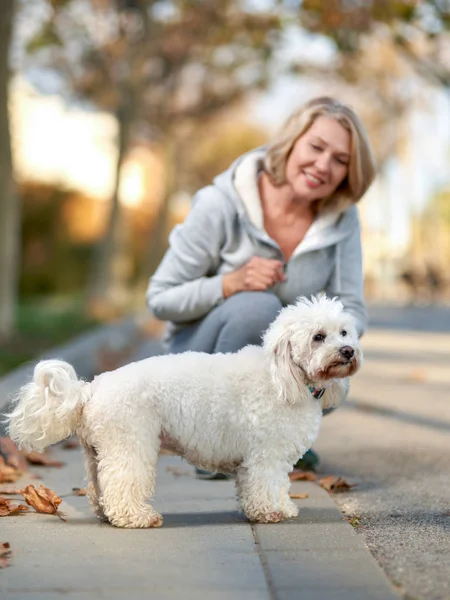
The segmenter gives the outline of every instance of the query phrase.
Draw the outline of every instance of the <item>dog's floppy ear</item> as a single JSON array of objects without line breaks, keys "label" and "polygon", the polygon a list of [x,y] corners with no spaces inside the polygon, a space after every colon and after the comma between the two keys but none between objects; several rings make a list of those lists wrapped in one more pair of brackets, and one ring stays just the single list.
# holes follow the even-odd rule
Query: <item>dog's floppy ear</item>
[{"label": "dog's floppy ear", "polygon": [[305,385],[304,378],[304,373],[300,366],[295,363],[292,356],[292,349],[290,341],[291,330],[286,322],[280,322],[278,317],[263,336],[263,346],[269,357],[269,366],[272,379],[279,392],[279,396],[282,401],[293,404],[300,401],[302,397],[301,392]]}]

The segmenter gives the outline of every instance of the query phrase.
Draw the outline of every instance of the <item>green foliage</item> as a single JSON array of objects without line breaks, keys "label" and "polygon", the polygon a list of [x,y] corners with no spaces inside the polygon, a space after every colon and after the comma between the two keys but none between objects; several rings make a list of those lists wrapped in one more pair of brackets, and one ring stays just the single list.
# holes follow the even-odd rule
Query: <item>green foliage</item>
[{"label": "green foliage", "polygon": [[82,298],[76,295],[66,296],[55,295],[51,298],[35,296],[21,303],[18,308],[17,315],[18,333],[26,336],[30,339],[36,338],[41,339],[46,337],[53,342],[58,343],[90,326],[95,325],[97,321],[85,316]]},{"label": "green foliage", "polygon": [[45,22],[40,31],[33,36],[28,42],[26,48],[27,52],[31,54],[43,49],[54,46],[58,46],[62,47],[62,43],[61,39],[55,30],[53,22]]},{"label": "green foliage", "polygon": [[17,327],[14,336],[5,342],[0,341],[0,376],[41,354],[45,350],[65,342],[70,338],[98,324],[95,320],[86,316],[82,301],[74,297],[57,297],[52,299],[35,297],[19,304],[16,317]]}]

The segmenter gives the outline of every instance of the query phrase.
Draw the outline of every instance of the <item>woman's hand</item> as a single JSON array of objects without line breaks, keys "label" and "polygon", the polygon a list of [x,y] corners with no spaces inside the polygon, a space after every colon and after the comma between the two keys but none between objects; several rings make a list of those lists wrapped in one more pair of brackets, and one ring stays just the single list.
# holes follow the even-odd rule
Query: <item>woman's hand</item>
[{"label": "woman's hand", "polygon": [[242,267],[234,271],[223,276],[223,295],[225,299],[241,291],[264,291],[278,282],[285,281],[282,262],[274,259],[267,259],[255,256]]}]

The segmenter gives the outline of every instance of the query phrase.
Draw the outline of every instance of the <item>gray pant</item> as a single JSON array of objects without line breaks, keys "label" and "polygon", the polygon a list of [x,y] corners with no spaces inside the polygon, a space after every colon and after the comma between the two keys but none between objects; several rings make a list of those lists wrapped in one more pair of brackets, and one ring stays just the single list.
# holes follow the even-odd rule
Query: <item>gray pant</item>
[{"label": "gray pant", "polygon": [[253,291],[255,292],[241,292],[230,297],[221,304],[213,309],[201,320],[177,332],[171,340],[169,346],[169,353],[180,353],[188,350],[209,353],[220,353],[235,352],[248,345],[260,345],[262,335],[276,317],[282,307],[280,300],[273,293]]},{"label": "gray pant", "polygon": [[[212,310],[202,319],[176,333],[171,340],[168,349],[169,353],[179,353],[187,351],[205,352],[209,354],[218,353],[236,352],[247,345],[261,345],[262,335],[277,316],[282,307],[280,300],[273,293],[253,291],[254,292],[241,292],[230,297],[221,304]],[[323,410],[324,415],[329,414],[334,408]]]}]

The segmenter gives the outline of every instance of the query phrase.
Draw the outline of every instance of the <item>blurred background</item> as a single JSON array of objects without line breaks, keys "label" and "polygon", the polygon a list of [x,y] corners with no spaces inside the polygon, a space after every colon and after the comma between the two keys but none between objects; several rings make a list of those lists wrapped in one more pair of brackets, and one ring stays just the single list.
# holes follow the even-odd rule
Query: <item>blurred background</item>
[{"label": "blurred background", "polygon": [[450,2],[446,0],[215,0],[1,0],[0,23],[0,374],[95,323],[112,320],[135,311],[145,312],[145,291],[148,280],[164,253],[170,228],[185,218],[193,193],[225,168],[241,153],[264,143],[299,104],[316,95],[334,95],[353,106],[365,121],[379,164],[379,177],[359,205],[362,222],[367,298],[370,303],[392,306],[450,304]]}]

